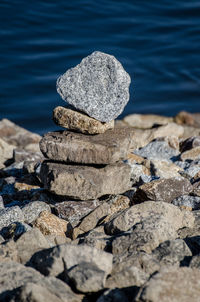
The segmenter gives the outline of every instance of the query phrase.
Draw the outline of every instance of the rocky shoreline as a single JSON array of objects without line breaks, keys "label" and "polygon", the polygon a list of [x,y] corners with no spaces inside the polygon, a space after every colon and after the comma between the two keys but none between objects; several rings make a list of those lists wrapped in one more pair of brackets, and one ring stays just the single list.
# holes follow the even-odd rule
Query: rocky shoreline
[{"label": "rocky shoreline", "polygon": [[[110,127],[115,129],[116,133],[130,133],[130,143],[122,139],[116,152],[107,154],[105,150],[110,148],[107,142],[105,149],[97,149],[95,154],[82,150],[77,156],[82,163],[78,169],[84,169],[85,161],[91,160],[90,167],[91,163],[105,165],[106,161],[116,166],[116,170],[109,170],[106,181],[96,173],[94,178],[97,182],[95,192],[78,194],[79,188],[69,197],[61,186],[56,194],[49,190],[41,179],[41,166],[44,171],[43,175],[52,175],[50,167],[62,165],[58,161],[45,164],[46,160],[39,147],[41,137],[24,129],[5,119],[0,121],[0,301],[53,301],[57,302],[70,301],[124,301],[135,302],[150,301],[154,302],[167,301],[199,301],[200,289],[200,140],[200,113],[193,114],[181,112],[174,117],[134,114],[115,121],[115,125],[108,125],[107,129],[99,130],[108,134]],[[86,121],[84,129],[94,131],[99,127],[96,122],[91,126],[91,121]],[[126,167],[120,175],[120,165],[128,167],[126,173]],[[77,133],[75,144],[83,136]],[[72,163],[74,154],[67,151]],[[113,186],[121,193],[112,192]],[[87,147],[91,142],[84,138]],[[74,130],[78,127],[74,120]],[[55,153],[58,147],[50,151]],[[98,146],[103,148],[104,142]],[[74,170],[77,165],[72,165]]]}]

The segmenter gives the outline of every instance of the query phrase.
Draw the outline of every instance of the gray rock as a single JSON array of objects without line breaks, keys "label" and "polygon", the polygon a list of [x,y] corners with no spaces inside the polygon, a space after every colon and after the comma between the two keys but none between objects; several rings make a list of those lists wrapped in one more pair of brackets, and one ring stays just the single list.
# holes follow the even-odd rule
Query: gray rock
[{"label": "gray rock", "polygon": [[33,254],[41,250],[45,249],[50,248],[51,245],[50,244],[45,237],[40,231],[39,229],[35,228],[32,229],[22,235],[16,242],[16,249],[17,249],[20,262],[24,264],[30,259]]},{"label": "gray rock", "polygon": [[181,196],[180,196],[172,201],[172,205],[173,204],[177,206],[183,207],[190,208],[193,210],[199,210],[200,208],[200,197],[196,196],[183,195]]},{"label": "gray rock", "polygon": [[51,212],[51,208],[50,207],[47,203],[40,201],[34,201],[30,202],[21,208],[22,211],[24,215],[24,221],[27,223],[31,223],[35,221],[38,217],[41,212],[43,211],[47,211]]},{"label": "gray rock", "polygon": [[127,287],[134,286],[140,287],[141,286],[148,280],[149,276],[149,274],[145,273],[143,270],[138,268],[139,267],[132,266],[128,266],[123,269],[117,272],[113,273],[107,278],[105,287],[110,288],[123,288]]},{"label": "gray rock", "polygon": [[81,245],[63,244],[35,253],[31,259],[29,264],[38,270],[45,275],[50,276],[56,276],[63,272],[64,270],[68,270],[82,262],[88,262],[92,263],[98,267],[99,269],[105,271],[108,275],[112,269],[112,261],[113,257],[112,254],[107,253],[89,246],[85,245]]},{"label": "gray rock", "polygon": [[177,302],[196,302],[199,300],[200,290],[200,271],[197,269],[195,269],[184,267],[179,268],[175,267],[169,267],[162,270],[156,274],[152,276],[150,280],[145,284],[143,288],[141,288],[139,293],[136,299],[137,302],[161,302],[159,301],[166,302],[170,301]]},{"label": "gray rock", "polygon": [[67,273],[67,275],[74,286],[78,291],[84,293],[88,293],[97,292],[101,290],[105,287],[105,281],[106,275],[104,271],[99,269],[97,266],[91,263],[87,262],[82,262],[77,265],[71,268]]},{"label": "gray rock", "polygon": [[0,230],[5,227],[6,227],[10,224],[14,222],[22,222],[24,221],[24,217],[23,213],[19,207],[17,206],[13,206],[13,207],[2,209],[0,211]]},{"label": "gray rock", "polygon": [[44,135],[44,136],[40,142],[40,148],[44,155],[46,157],[50,159],[65,162],[72,162],[88,164],[107,164],[114,163],[120,160],[127,158],[129,151],[134,130],[129,128],[125,129],[120,129],[116,128],[116,129],[106,131],[106,132],[101,134],[90,136],[92,135],[86,135],[65,130],[65,131],[50,132]]},{"label": "gray rock", "polygon": [[8,227],[4,227],[1,233],[5,239],[11,239],[11,238],[15,240],[17,239],[23,234],[28,231],[32,229],[32,227],[25,223],[21,222],[16,222],[9,224],[9,226]]},{"label": "gray rock", "polygon": [[67,220],[71,223],[73,227],[77,225],[83,217],[87,215],[96,208],[100,204],[99,200],[90,200],[86,201],[67,201],[59,202],[54,205],[54,209],[57,216],[60,218]]},{"label": "gray rock", "polygon": [[43,286],[42,285],[29,282],[24,285],[20,287],[15,295],[16,296],[12,298],[12,302],[19,302],[17,301],[24,302],[28,302],[26,301],[33,302],[47,302],[45,301],[52,302],[62,302],[63,300],[61,299],[49,290]]},{"label": "gray rock", "polygon": [[[9,144],[1,138],[0,139],[0,166],[1,164],[3,168],[3,165],[7,160],[12,158],[13,156],[13,151],[15,147],[14,145]],[[1,165],[0,167],[1,169]]]},{"label": "gray rock", "polygon": [[175,161],[176,157],[179,155],[179,151],[175,149],[170,147],[166,141],[162,141],[156,140],[149,143],[149,144],[142,148],[138,150],[135,150],[134,153],[150,160],[155,160],[153,159],[160,160],[171,161]]},{"label": "gray rock", "polygon": [[57,80],[57,90],[61,97],[76,108],[87,113],[90,116],[103,122],[108,122],[115,119],[119,115],[121,114],[129,99],[129,93],[130,77],[126,71],[123,68],[120,62],[113,56],[97,51],[96,51],[82,60],[76,67],[70,69]]},{"label": "gray rock", "polygon": [[[37,284],[45,289],[45,291],[48,291],[56,296],[64,302],[79,302],[82,300],[82,296],[77,295],[73,293],[69,286],[60,280],[53,277],[49,278],[46,278],[38,272],[32,268],[26,267],[24,265],[11,261],[7,262],[0,262],[0,301],[6,301],[11,296],[16,295],[12,291],[31,282],[32,283]],[[15,302],[20,301],[19,299]]]},{"label": "gray rock", "polygon": [[148,200],[160,201],[161,200],[169,203],[176,198],[182,195],[187,194],[193,191],[193,188],[189,181],[185,178],[181,177],[182,178],[177,178],[161,179],[152,181],[149,183],[144,184],[138,188],[133,198],[135,202],[140,202]]},{"label": "gray rock", "polygon": [[44,185],[44,188],[56,194],[70,197],[81,200],[96,199],[100,197],[107,194],[118,194],[123,193],[130,189],[131,186],[130,179],[131,168],[127,164],[119,163],[108,165],[104,167],[97,168],[90,166],[65,165],[46,161],[47,162],[43,162],[40,174],[40,178]]},{"label": "gray rock", "polygon": [[157,216],[163,218],[177,230],[184,227],[194,227],[194,218],[193,214],[189,211],[182,211],[177,207],[173,205],[163,202],[147,201],[140,204],[134,205],[127,209],[123,211],[116,214],[115,217],[105,224],[105,229],[107,234],[111,235],[118,234],[122,232],[127,231],[137,224],[142,222],[147,218]]},{"label": "gray rock", "polygon": [[3,199],[1,195],[0,197],[0,210],[5,208],[4,205]]},{"label": "gray rock", "polygon": [[167,220],[166,218],[159,215],[156,215],[148,217],[139,223],[135,225],[133,229],[128,232],[122,233],[123,234],[112,241],[112,254],[122,254],[126,252],[133,252],[144,251],[149,254],[154,249],[161,243],[167,240],[174,239],[177,237],[177,231],[174,225]]},{"label": "gray rock", "polygon": [[199,254],[194,256],[193,256],[190,263],[189,262],[189,267],[193,268],[197,268],[200,269],[200,255]]},{"label": "gray rock", "polygon": [[183,239],[176,239],[174,240],[168,240],[160,244],[152,253],[153,257],[156,257],[160,265],[180,265],[180,263],[185,257],[189,257],[193,255],[192,254],[191,251]]}]

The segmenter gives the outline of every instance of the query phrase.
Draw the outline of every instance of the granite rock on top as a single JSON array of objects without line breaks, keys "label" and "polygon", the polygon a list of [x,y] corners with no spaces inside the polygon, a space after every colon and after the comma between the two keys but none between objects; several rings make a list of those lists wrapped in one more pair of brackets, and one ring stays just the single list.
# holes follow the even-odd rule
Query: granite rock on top
[{"label": "granite rock on top", "polygon": [[75,67],[68,70],[68,71],[58,78],[57,83],[57,90],[63,99],[76,108],[86,113],[90,116],[102,122],[108,122],[114,119],[121,114],[129,99],[129,93],[130,77],[121,64],[114,56],[97,51],[96,51],[85,58]]}]

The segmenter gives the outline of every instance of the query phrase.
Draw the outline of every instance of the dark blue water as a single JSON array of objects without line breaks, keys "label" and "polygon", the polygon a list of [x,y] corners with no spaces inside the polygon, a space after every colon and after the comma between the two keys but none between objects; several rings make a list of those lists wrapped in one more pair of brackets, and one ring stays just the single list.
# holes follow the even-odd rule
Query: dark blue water
[{"label": "dark blue water", "polygon": [[132,113],[154,113],[168,115],[173,115],[182,110],[193,112],[200,112],[200,1],[194,0],[164,0],[160,1],[140,0],[102,0],[98,1],[90,0],[60,0],[56,1],[44,0],[7,0],[0,0],[0,118],[5,117],[33,131],[41,133],[55,128],[51,118],[53,108],[58,105],[64,105],[64,101],[58,95],[55,88],[55,84],[57,77],[71,67],[79,63],[81,59],[95,50],[99,50],[116,56],[130,74],[132,79],[130,100],[124,111],[123,116]]}]

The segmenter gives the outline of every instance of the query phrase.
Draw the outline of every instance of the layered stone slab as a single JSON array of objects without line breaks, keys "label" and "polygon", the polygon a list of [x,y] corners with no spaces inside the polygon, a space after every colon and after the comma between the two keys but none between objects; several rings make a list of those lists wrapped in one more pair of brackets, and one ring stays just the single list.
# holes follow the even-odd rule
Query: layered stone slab
[{"label": "layered stone slab", "polygon": [[49,191],[58,195],[67,196],[77,199],[84,200],[95,199],[107,194],[118,194],[123,193],[127,191],[131,188],[130,175],[131,177],[131,170],[130,166],[124,163],[118,163],[105,166],[97,168],[96,167],[81,165],[66,165],[48,161],[44,161],[41,166],[40,177],[45,189],[49,190]]},{"label": "layered stone slab", "polygon": [[52,132],[45,134],[40,143],[40,148],[45,157],[54,160],[66,162],[71,162],[89,164],[107,164],[114,163],[120,160],[127,158],[131,144],[132,139],[134,132],[134,130],[130,128],[118,128],[106,131],[105,133],[96,135],[95,136],[80,134],[82,133],[75,133],[67,130],[63,131]]},{"label": "layered stone slab", "polygon": [[95,119],[90,117],[87,115],[71,109],[60,106],[57,106],[53,111],[53,119],[56,124],[64,128],[76,131],[87,134],[95,134],[104,133],[106,130],[115,128],[114,127],[114,120],[111,121],[107,123],[103,123]]},{"label": "layered stone slab", "polygon": [[114,56],[97,51],[96,51],[85,58],[75,67],[68,70],[68,71],[58,78],[57,83],[57,90],[61,97],[66,101],[77,109],[86,113],[90,116],[102,122],[108,122],[115,119],[119,115],[121,114],[129,99],[129,93],[130,77],[121,64]]}]

